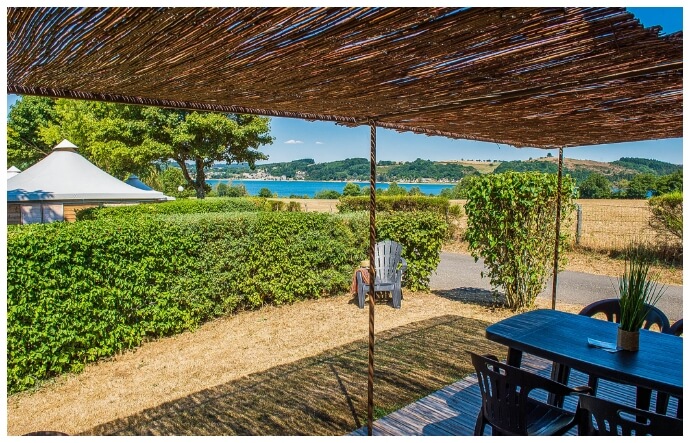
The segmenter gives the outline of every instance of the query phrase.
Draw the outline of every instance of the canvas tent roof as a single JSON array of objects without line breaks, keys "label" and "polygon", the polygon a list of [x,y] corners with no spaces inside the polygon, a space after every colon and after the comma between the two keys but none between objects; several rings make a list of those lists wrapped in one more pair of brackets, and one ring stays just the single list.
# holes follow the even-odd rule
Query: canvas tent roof
[{"label": "canvas tent roof", "polygon": [[129,185],[103,171],[76,152],[76,146],[64,139],[48,156],[19,174],[7,180],[7,202],[42,201],[77,201],[81,202],[106,201],[121,201],[142,202],[162,201],[168,199],[163,193],[156,191],[145,191]]},{"label": "canvas tent roof", "polygon": [[7,179],[8,179],[20,173],[22,171],[15,166],[11,166],[13,167],[8,168],[7,173]]}]

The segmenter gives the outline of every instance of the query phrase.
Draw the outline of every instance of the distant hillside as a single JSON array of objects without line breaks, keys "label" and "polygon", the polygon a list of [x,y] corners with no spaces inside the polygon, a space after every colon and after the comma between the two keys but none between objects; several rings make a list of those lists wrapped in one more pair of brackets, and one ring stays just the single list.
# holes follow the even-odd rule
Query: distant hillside
[{"label": "distant hillside", "polygon": [[665,175],[670,174],[678,170],[682,169],[682,166],[656,160],[639,158],[630,158],[624,157],[619,160],[611,162],[612,164],[634,170],[640,173],[648,173],[658,175]]},{"label": "distant hillside", "polygon": [[[401,182],[432,181],[455,182],[469,175],[493,173],[534,171],[550,173],[557,173],[558,161],[557,157],[543,157],[526,161],[494,161],[460,160],[434,161],[419,159],[411,162],[380,161],[377,166],[378,180],[390,182],[394,181]],[[318,181],[324,180],[365,181],[369,179],[369,160],[365,158],[353,158],[331,162],[317,163],[312,159],[303,159],[286,162],[257,165],[257,170],[262,169],[268,174],[276,177],[297,178]],[[654,160],[635,158],[624,158],[610,163],[588,160],[570,159],[566,157],[564,161],[564,172],[579,182],[585,180],[593,171],[602,174],[612,182],[628,180],[642,172],[660,176],[682,170],[682,166]],[[233,178],[244,172],[253,172],[245,165],[217,165],[212,168],[213,178]]]}]

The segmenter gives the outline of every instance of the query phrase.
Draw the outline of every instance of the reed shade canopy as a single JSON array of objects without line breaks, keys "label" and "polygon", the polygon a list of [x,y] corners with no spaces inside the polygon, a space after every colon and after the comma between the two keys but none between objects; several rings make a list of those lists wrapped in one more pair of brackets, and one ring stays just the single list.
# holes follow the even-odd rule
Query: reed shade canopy
[{"label": "reed shade canopy", "polygon": [[[7,93],[105,101],[186,109],[330,121],[347,126],[369,125],[371,129],[370,226],[370,263],[374,264],[375,224],[376,127],[454,138],[496,142],[520,147],[559,148],[561,165],[563,147],[682,137],[682,32],[661,36],[658,28],[646,29],[623,8],[7,8]],[[372,434],[373,408],[374,296],[371,284],[369,311],[368,433]]]},{"label": "reed shade canopy", "polygon": [[624,8],[7,8],[7,93],[37,95],[328,121],[350,126],[374,123],[379,127],[454,138],[496,142],[521,147],[553,148],[678,137],[682,137],[682,32],[661,36],[658,28],[645,28]]}]

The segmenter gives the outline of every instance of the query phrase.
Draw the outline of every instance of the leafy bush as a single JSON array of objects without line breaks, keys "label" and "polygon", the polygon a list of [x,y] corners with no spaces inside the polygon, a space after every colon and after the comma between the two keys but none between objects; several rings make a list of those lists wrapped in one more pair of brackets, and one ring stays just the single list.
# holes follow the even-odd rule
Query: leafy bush
[{"label": "leafy bush", "polygon": [[441,215],[431,212],[417,212],[412,218],[409,214],[401,213],[383,214],[377,218],[377,239],[382,240],[390,239],[398,242],[403,246],[402,255],[406,260],[408,264],[403,283],[406,288],[413,291],[428,290],[431,273],[436,271],[440,260],[440,254],[443,242],[448,237],[448,225]]},{"label": "leafy bush", "polygon": [[[368,240],[368,219],[364,213],[340,215],[298,212],[256,212],[143,215],[133,212],[127,217],[105,217],[74,223],[40,224],[8,227],[7,258],[7,384],[9,393],[25,390],[41,380],[69,371],[80,371],[85,364],[138,345],[148,337],[159,337],[194,328],[202,322],[243,307],[256,308],[270,303],[278,304],[342,293],[349,287],[353,270],[366,255]],[[445,223],[439,214],[420,213],[383,215],[377,220],[381,239],[390,238],[404,244],[403,255],[408,261],[407,286],[413,290],[427,286],[430,273],[438,264]]]},{"label": "leafy bush", "polygon": [[[449,213],[451,206],[448,199],[443,197],[409,196],[377,196],[376,201],[377,211],[381,212],[396,211],[429,211],[436,212],[445,216]],[[367,211],[369,208],[369,196],[341,197],[337,206],[339,212],[343,213],[357,211]]]},{"label": "leafy bush", "polygon": [[211,213],[220,212],[253,211],[259,211],[271,208],[270,204],[266,207],[266,200],[259,198],[207,198],[202,200],[180,200],[157,203],[95,208],[89,208],[78,212],[76,217],[78,221],[99,219],[104,217],[123,216],[131,217],[142,215],[167,214]]},{"label": "leafy bush", "polygon": [[[474,259],[483,258],[494,290],[499,286],[503,287],[509,307],[516,310],[532,307],[538,293],[543,289],[547,276],[547,272],[553,265],[557,200],[557,178],[554,174],[533,173],[507,173],[481,176],[472,181],[465,209],[468,218],[465,236]],[[561,222],[561,247],[565,248],[568,229],[564,225],[572,209],[573,181],[567,175],[563,180]]]},{"label": "leafy bush", "polygon": [[683,226],[683,196],[682,192],[673,192],[656,197],[652,197],[649,201],[649,205],[652,215],[649,222],[651,227],[659,232],[669,234],[682,242]]}]

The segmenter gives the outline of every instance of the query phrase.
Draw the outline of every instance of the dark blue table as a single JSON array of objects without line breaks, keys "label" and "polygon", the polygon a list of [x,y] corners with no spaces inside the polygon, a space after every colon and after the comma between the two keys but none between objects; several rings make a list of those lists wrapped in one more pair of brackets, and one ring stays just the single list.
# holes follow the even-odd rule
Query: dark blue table
[{"label": "dark blue table", "polygon": [[508,346],[508,365],[520,366],[522,353],[526,352],[555,362],[564,364],[579,371],[613,381],[667,393],[679,398],[683,396],[682,338],[667,334],[645,330],[641,330],[639,352],[620,351],[613,353],[588,345],[588,338],[615,343],[618,324],[588,317],[553,310],[541,309],[516,315],[489,326],[486,330],[486,337],[491,340]]}]

